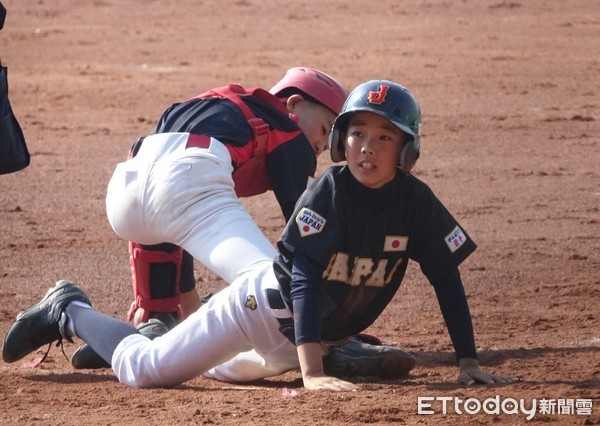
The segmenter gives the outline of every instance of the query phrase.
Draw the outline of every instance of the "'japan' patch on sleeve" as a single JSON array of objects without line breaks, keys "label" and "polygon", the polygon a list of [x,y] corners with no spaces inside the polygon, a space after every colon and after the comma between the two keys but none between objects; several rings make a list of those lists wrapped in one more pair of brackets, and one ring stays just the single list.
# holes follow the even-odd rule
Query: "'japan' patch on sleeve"
[{"label": "'japan' patch on sleeve", "polygon": [[315,234],[321,232],[326,222],[324,218],[315,212],[305,207],[300,211],[296,217],[296,221],[301,237],[303,237]]},{"label": "'japan' patch on sleeve", "polygon": [[445,241],[451,252],[453,253],[457,250],[467,241],[467,237],[459,226],[456,226],[452,231],[452,232],[445,237]]}]

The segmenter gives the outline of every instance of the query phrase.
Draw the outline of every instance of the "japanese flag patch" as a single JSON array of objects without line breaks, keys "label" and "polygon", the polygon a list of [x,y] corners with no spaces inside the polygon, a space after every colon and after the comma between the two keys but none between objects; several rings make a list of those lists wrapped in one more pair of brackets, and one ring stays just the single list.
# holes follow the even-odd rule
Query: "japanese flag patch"
[{"label": "japanese flag patch", "polygon": [[467,240],[467,237],[459,226],[456,226],[452,231],[452,232],[445,237],[445,241],[451,252],[453,253],[459,249]]},{"label": "japanese flag patch", "polygon": [[305,207],[301,209],[301,210],[296,217],[296,221],[301,237],[312,235],[321,232],[325,226],[326,220],[321,216],[317,213]]},{"label": "japanese flag patch", "polygon": [[397,252],[406,251],[408,240],[408,236],[386,236],[384,241],[384,245],[383,252]]}]

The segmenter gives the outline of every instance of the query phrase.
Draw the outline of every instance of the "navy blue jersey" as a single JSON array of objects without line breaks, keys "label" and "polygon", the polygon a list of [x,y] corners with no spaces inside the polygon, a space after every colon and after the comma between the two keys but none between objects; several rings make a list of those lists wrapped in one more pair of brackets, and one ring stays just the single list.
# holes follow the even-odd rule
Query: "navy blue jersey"
[{"label": "navy blue jersey", "polygon": [[[355,180],[347,167],[333,167],[310,186],[297,203],[292,219],[288,223],[278,244],[280,254],[275,263],[276,272],[289,306],[300,306],[313,317],[306,320],[310,327],[315,327],[315,315],[319,317],[320,339],[326,341],[339,340],[363,331],[374,322],[391,300],[402,282],[409,259],[418,262],[423,272],[433,284],[452,273],[460,263],[474,251],[476,245],[429,188],[417,178],[399,171],[393,181],[378,189],[369,189]],[[320,272],[316,281],[296,283],[291,278],[292,266],[297,253],[317,266]],[[305,297],[309,299],[299,305],[294,301]],[[297,344],[305,342],[296,332]],[[301,331],[311,334],[311,329]]]},{"label": "navy blue jersey", "polygon": [[[314,176],[317,164],[315,153],[309,142],[296,123],[280,110],[266,102],[253,96],[247,95],[241,97],[256,116],[262,119],[269,127],[269,135],[265,158],[258,164],[252,166],[250,172],[237,173],[245,164],[250,162],[254,156],[253,131],[246,118],[238,107],[229,100],[220,98],[198,98],[174,104],[162,114],[153,133],[186,132],[215,138],[227,146],[232,158],[236,188],[245,188],[245,194],[255,195],[272,189],[286,219],[290,217],[296,202],[306,187],[309,177]],[[266,179],[261,175],[266,173]]]}]

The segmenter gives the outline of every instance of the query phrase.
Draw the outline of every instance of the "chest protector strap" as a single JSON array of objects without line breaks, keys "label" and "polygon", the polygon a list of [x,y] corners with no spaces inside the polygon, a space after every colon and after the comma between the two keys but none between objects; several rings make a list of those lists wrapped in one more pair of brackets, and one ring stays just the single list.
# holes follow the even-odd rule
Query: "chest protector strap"
[{"label": "chest protector strap", "polygon": [[215,97],[229,100],[237,106],[243,114],[253,131],[253,149],[249,160],[237,165],[233,173],[236,195],[241,198],[255,195],[265,192],[271,188],[266,168],[266,158],[268,151],[269,125],[253,113],[251,109],[243,100],[243,96],[253,96],[274,107],[284,114],[288,114],[281,101],[263,89],[257,88],[247,90],[236,83],[213,89],[198,96],[197,98]]}]

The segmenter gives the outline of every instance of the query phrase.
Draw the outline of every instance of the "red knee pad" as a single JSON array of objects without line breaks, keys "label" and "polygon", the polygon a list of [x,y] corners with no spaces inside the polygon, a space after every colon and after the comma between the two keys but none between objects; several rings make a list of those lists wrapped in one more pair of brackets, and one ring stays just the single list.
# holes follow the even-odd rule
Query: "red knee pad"
[{"label": "red knee pad", "polygon": [[[129,249],[133,288],[135,300],[132,304],[128,313],[128,320],[131,321],[135,315],[137,320],[143,322],[147,322],[151,312],[175,312],[181,319],[179,282],[181,277],[181,266],[183,251],[180,247],[172,252],[161,251],[157,250],[149,250],[134,242],[129,242]],[[171,288],[168,289],[169,297],[159,298],[152,298],[151,285],[151,264],[172,263],[175,269],[175,278],[169,283],[158,283],[158,285],[167,285]]]}]

